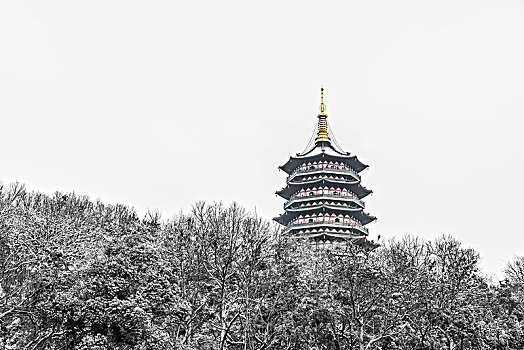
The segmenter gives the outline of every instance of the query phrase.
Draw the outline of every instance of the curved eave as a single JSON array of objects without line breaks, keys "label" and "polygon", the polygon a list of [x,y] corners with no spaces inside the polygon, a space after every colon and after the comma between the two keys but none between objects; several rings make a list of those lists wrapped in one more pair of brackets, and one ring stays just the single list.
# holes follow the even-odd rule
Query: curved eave
[{"label": "curved eave", "polygon": [[347,233],[339,233],[323,232],[318,233],[309,233],[299,234],[294,237],[299,238],[320,239],[329,241],[342,240],[349,240],[362,241],[366,241],[366,235],[350,233],[346,234]]},{"label": "curved eave", "polygon": [[318,213],[318,211],[324,209],[328,209],[330,213],[348,215],[361,222],[362,225],[366,225],[375,220],[377,218],[364,212],[360,209],[339,207],[326,205],[319,205],[317,206],[305,207],[294,209],[288,209],[285,213],[273,219],[279,224],[286,225],[301,215],[305,215],[308,213]]},{"label": "curved eave", "polygon": [[289,160],[283,165],[278,168],[282,170],[288,174],[290,174],[301,165],[304,163],[312,162],[321,160],[323,161],[342,162],[347,165],[353,169],[358,173],[367,168],[369,166],[362,163],[356,156],[342,155],[334,155],[323,153],[309,156],[297,156],[295,157],[291,156]]},{"label": "curved eave", "polygon": [[[320,184],[323,186],[333,187],[344,188],[351,190],[357,197],[361,199],[372,193],[372,190],[369,190],[359,184],[359,183],[355,184],[347,183],[331,182],[327,179],[323,179],[324,184]],[[312,185],[315,183],[297,184],[292,183],[281,190],[275,193],[288,201],[295,192],[302,188],[307,188],[309,184]],[[322,179],[318,179],[320,180],[316,182],[321,182]],[[333,184],[333,186],[329,186],[329,184]],[[309,186],[310,187],[316,187],[314,186]]]},{"label": "curved eave", "polygon": [[304,179],[297,181],[288,181],[288,186],[294,186],[303,187],[309,185],[315,184],[321,182],[328,182],[332,184],[343,185],[356,185],[360,183],[359,179],[358,181],[353,179],[352,181],[345,179],[336,178],[330,177],[320,177],[322,178],[310,179]]}]

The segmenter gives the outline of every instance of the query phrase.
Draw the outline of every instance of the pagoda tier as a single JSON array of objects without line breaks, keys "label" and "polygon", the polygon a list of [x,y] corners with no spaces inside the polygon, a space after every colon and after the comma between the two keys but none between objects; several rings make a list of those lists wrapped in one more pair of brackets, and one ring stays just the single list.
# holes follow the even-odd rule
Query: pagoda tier
[{"label": "pagoda tier", "polygon": [[284,206],[285,212],[273,220],[285,226],[284,233],[300,237],[306,237],[325,240],[348,239],[355,239],[360,242],[364,242],[369,230],[364,226],[377,219],[363,211],[365,206],[362,199],[372,192],[361,185],[361,171],[369,167],[347,152],[342,151],[334,139],[327,123],[327,117],[324,113],[326,107],[323,103],[323,91],[322,93],[321,113],[318,117],[315,142],[311,147],[306,147],[306,151],[290,158],[286,163],[278,168],[288,174],[286,181],[286,187],[275,193],[287,200]]},{"label": "pagoda tier", "polygon": [[291,198],[294,194],[299,192],[304,189],[306,190],[311,189],[328,186],[329,187],[334,187],[348,190],[355,194],[360,200],[373,192],[365,188],[360,185],[360,181],[346,181],[342,179],[331,178],[327,176],[323,176],[315,179],[307,179],[303,181],[298,181],[288,182],[287,186],[281,190],[275,193],[287,200]]},{"label": "pagoda tier", "polygon": [[[349,156],[349,153],[345,155],[339,154],[324,154],[322,161],[343,163],[358,173],[370,166],[364,164],[355,156]],[[287,163],[278,168],[282,170],[288,174],[290,174],[296,169],[305,163],[312,163],[316,160],[316,156],[300,156],[298,153],[295,157],[291,156]],[[328,147],[332,148],[336,151],[330,144]]]},{"label": "pagoda tier", "polygon": [[313,205],[296,208],[288,208],[285,213],[275,219],[279,224],[285,225],[300,217],[304,217],[313,213],[317,213],[317,215],[328,213],[331,215],[349,217],[365,225],[375,220],[376,218],[362,211],[363,209],[347,207],[342,207],[334,205]]}]

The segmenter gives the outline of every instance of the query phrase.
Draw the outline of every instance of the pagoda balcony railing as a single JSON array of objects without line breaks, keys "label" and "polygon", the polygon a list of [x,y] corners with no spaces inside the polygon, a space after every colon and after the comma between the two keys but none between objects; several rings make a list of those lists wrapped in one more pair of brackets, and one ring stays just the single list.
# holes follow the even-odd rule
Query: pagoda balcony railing
[{"label": "pagoda balcony railing", "polygon": [[364,202],[355,195],[330,194],[319,194],[302,196],[298,196],[295,194],[284,204],[284,208],[286,208],[292,203],[301,199],[306,199],[304,200],[311,199],[320,198],[343,199],[348,199],[352,200],[358,204],[363,208],[365,207],[365,206]]},{"label": "pagoda balcony railing", "polygon": [[357,172],[350,168],[343,168],[345,169],[336,168],[332,166],[314,166],[316,167],[312,167],[303,169],[298,168],[290,174],[287,178],[288,182],[298,174],[305,174],[317,172],[322,171],[326,171],[326,170],[332,173],[345,174],[350,174],[360,181],[361,177]]},{"label": "pagoda balcony railing", "polygon": [[329,220],[327,221],[322,221],[302,223],[291,223],[286,226],[285,232],[289,232],[291,229],[300,228],[305,228],[315,226],[335,225],[338,226],[345,228],[352,228],[360,230],[361,232],[365,232],[366,234],[370,233],[368,229],[362,225],[358,223],[349,223],[337,222]]}]

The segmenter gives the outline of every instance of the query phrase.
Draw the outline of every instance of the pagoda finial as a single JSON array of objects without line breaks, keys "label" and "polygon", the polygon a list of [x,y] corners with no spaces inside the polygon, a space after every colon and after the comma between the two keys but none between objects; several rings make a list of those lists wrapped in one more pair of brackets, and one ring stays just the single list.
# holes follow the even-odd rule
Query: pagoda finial
[{"label": "pagoda finial", "polygon": [[324,90],[322,86],[321,89],[321,103],[319,108],[321,113],[324,113],[327,107],[324,103],[323,100],[323,92]]},{"label": "pagoda finial", "polygon": [[331,140],[328,133],[327,122],[327,115],[325,114],[324,113],[327,107],[324,103],[323,98],[323,92],[324,90],[322,86],[321,91],[321,103],[319,108],[321,113],[321,114],[318,115],[318,131],[317,136],[315,140],[315,142],[325,141],[330,142]]}]

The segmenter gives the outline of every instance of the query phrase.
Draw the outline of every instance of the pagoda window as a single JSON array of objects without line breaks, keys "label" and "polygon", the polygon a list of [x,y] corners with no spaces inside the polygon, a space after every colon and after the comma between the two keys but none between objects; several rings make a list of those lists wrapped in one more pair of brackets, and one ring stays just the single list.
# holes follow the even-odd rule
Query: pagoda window
[{"label": "pagoda window", "polygon": [[314,192],[310,191],[312,192],[309,192],[309,196],[314,196]]},{"label": "pagoda window", "polygon": [[339,223],[340,222],[339,218],[335,218],[335,223]]},{"label": "pagoda window", "polygon": [[309,224],[310,223],[313,223],[315,221],[313,220],[315,219],[312,218],[308,219]]}]

